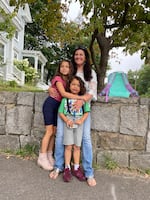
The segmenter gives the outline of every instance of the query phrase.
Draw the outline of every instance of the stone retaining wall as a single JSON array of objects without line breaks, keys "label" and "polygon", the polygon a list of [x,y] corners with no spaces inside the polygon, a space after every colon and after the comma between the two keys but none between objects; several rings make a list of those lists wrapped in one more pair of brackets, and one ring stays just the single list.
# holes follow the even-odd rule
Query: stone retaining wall
[{"label": "stone retaining wall", "polygon": [[[102,166],[108,156],[118,163],[119,166],[126,167],[146,169],[150,169],[150,99],[146,98],[131,98],[127,99],[121,98],[109,98],[109,102],[107,104],[104,97],[99,97],[97,102],[92,103],[92,137],[94,160],[95,163]],[[18,92],[0,92],[0,149],[6,149],[15,150],[24,146],[28,143],[40,145],[40,142],[45,130],[43,122],[42,105],[48,94],[46,93]]]}]

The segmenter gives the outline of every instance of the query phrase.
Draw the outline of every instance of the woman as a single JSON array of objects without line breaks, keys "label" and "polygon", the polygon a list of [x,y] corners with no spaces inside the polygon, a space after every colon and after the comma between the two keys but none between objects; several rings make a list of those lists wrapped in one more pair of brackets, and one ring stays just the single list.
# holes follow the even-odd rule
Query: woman
[{"label": "woman", "polygon": [[51,81],[51,87],[53,88],[57,95],[57,97],[54,97],[50,95],[47,97],[43,105],[43,113],[45,125],[45,133],[42,140],[39,155],[37,162],[37,164],[41,167],[46,170],[52,170],[53,168],[54,162],[53,155],[54,141],[55,131],[56,133],[57,117],[58,109],[63,96],[64,97],[78,99],[83,99],[84,101],[84,97],[83,97],[66,92],[66,85],[69,79],[72,75],[73,69],[71,62],[68,60],[62,60],[59,64],[58,70],[57,71],[55,75]]},{"label": "woman", "polygon": [[[74,74],[79,77],[84,81],[86,89],[86,101],[90,102],[93,98],[93,100],[97,100],[97,79],[95,71],[91,69],[89,53],[86,49],[82,47],[78,47],[73,53],[72,62],[74,69]],[[85,175],[87,179],[87,182],[89,186],[95,186],[96,184],[96,180],[95,180],[92,166],[93,156],[92,150],[91,135],[91,119],[90,112],[87,118],[84,122],[83,128],[82,149],[82,163]],[[57,130],[55,142],[55,166],[54,164],[55,169],[51,172],[50,173],[50,178],[55,179],[56,179],[60,172],[63,171],[64,167],[64,155],[63,134],[63,121],[58,116]],[[74,109],[79,109],[83,104],[82,100],[78,100],[74,105]]]}]

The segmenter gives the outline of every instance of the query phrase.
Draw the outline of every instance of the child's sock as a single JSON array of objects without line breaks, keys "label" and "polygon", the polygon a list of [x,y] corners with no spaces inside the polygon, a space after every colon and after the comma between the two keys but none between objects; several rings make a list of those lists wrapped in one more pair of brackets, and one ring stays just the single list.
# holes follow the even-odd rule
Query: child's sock
[{"label": "child's sock", "polygon": [[79,164],[74,164],[74,169],[75,171],[78,170],[79,166]]},{"label": "child's sock", "polygon": [[65,169],[68,168],[69,168],[70,171],[71,169],[70,164],[66,164],[68,165],[65,165]]}]

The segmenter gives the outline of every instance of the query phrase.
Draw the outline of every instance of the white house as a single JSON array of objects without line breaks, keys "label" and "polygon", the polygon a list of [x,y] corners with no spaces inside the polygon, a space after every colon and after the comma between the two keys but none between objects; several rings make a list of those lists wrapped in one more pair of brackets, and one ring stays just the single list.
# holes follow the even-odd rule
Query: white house
[{"label": "white house", "polygon": [[[11,39],[7,39],[6,34],[6,32],[0,32],[0,55],[2,60],[0,66],[0,77],[7,81],[10,80],[16,80],[20,85],[24,85],[25,76],[24,72],[21,71],[16,68],[13,64],[14,59],[22,60],[25,57],[33,57],[34,59],[34,65],[33,67],[41,74],[40,81],[43,81],[44,71],[44,67],[47,61],[45,57],[40,51],[24,50],[24,35],[25,25],[28,23],[32,23],[32,18],[30,12],[30,10],[28,4],[23,5],[25,6],[19,8],[17,15],[17,16],[12,19],[12,21],[15,27],[16,27],[16,31],[14,35]],[[14,11],[14,7],[9,5],[9,0],[0,0],[0,8],[1,8],[8,14],[10,14]],[[0,13],[0,21],[4,20],[3,19],[2,15]]]}]

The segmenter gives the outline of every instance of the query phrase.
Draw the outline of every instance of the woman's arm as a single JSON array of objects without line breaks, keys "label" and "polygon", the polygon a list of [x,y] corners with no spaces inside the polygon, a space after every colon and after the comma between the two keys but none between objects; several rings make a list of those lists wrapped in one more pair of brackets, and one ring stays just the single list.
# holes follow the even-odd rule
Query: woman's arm
[{"label": "woman's arm", "polygon": [[89,102],[93,97],[93,95],[88,93],[87,92],[84,96],[85,98],[85,102]]},{"label": "woman's arm", "polygon": [[90,101],[93,97],[93,95],[89,94],[85,94],[84,96],[84,100],[82,100],[78,99],[74,104],[73,107],[75,110],[79,110],[83,105],[84,103]]},{"label": "woman's arm", "polygon": [[[85,102],[87,97],[84,95],[81,96],[72,94],[73,93],[66,92],[64,87],[62,83],[61,82],[57,82],[56,85],[56,86],[62,97],[75,99],[79,100],[77,99],[80,99],[83,105],[84,101],[83,103],[84,100]],[[49,95],[55,98],[56,98],[58,94],[54,88],[50,87],[49,87],[48,91]]]},{"label": "woman's arm", "polygon": [[[92,78],[88,84],[88,90],[86,94],[84,95],[85,99],[85,102],[89,102],[90,101],[93,99],[93,100],[97,100],[97,78],[96,74],[94,70],[92,70]],[[80,109],[83,104],[83,101],[79,100],[77,100],[74,105],[74,109],[78,110],[79,109]]]},{"label": "woman's arm", "polygon": [[62,83],[60,82],[58,82],[57,81],[56,86],[62,97],[75,99],[79,99],[85,101],[85,98],[83,94],[82,96],[71,94],[73,93],[66,92],[64,87]]},{"label": "woman's arm", "polygon": [[95,100],[96,102],[97,98],[97,78],[96,74],[94,70],[92,70],[92,78],[89,83],[89,90],[87,92],[90,96],[91,94],[91,99],[88,100]]}]

